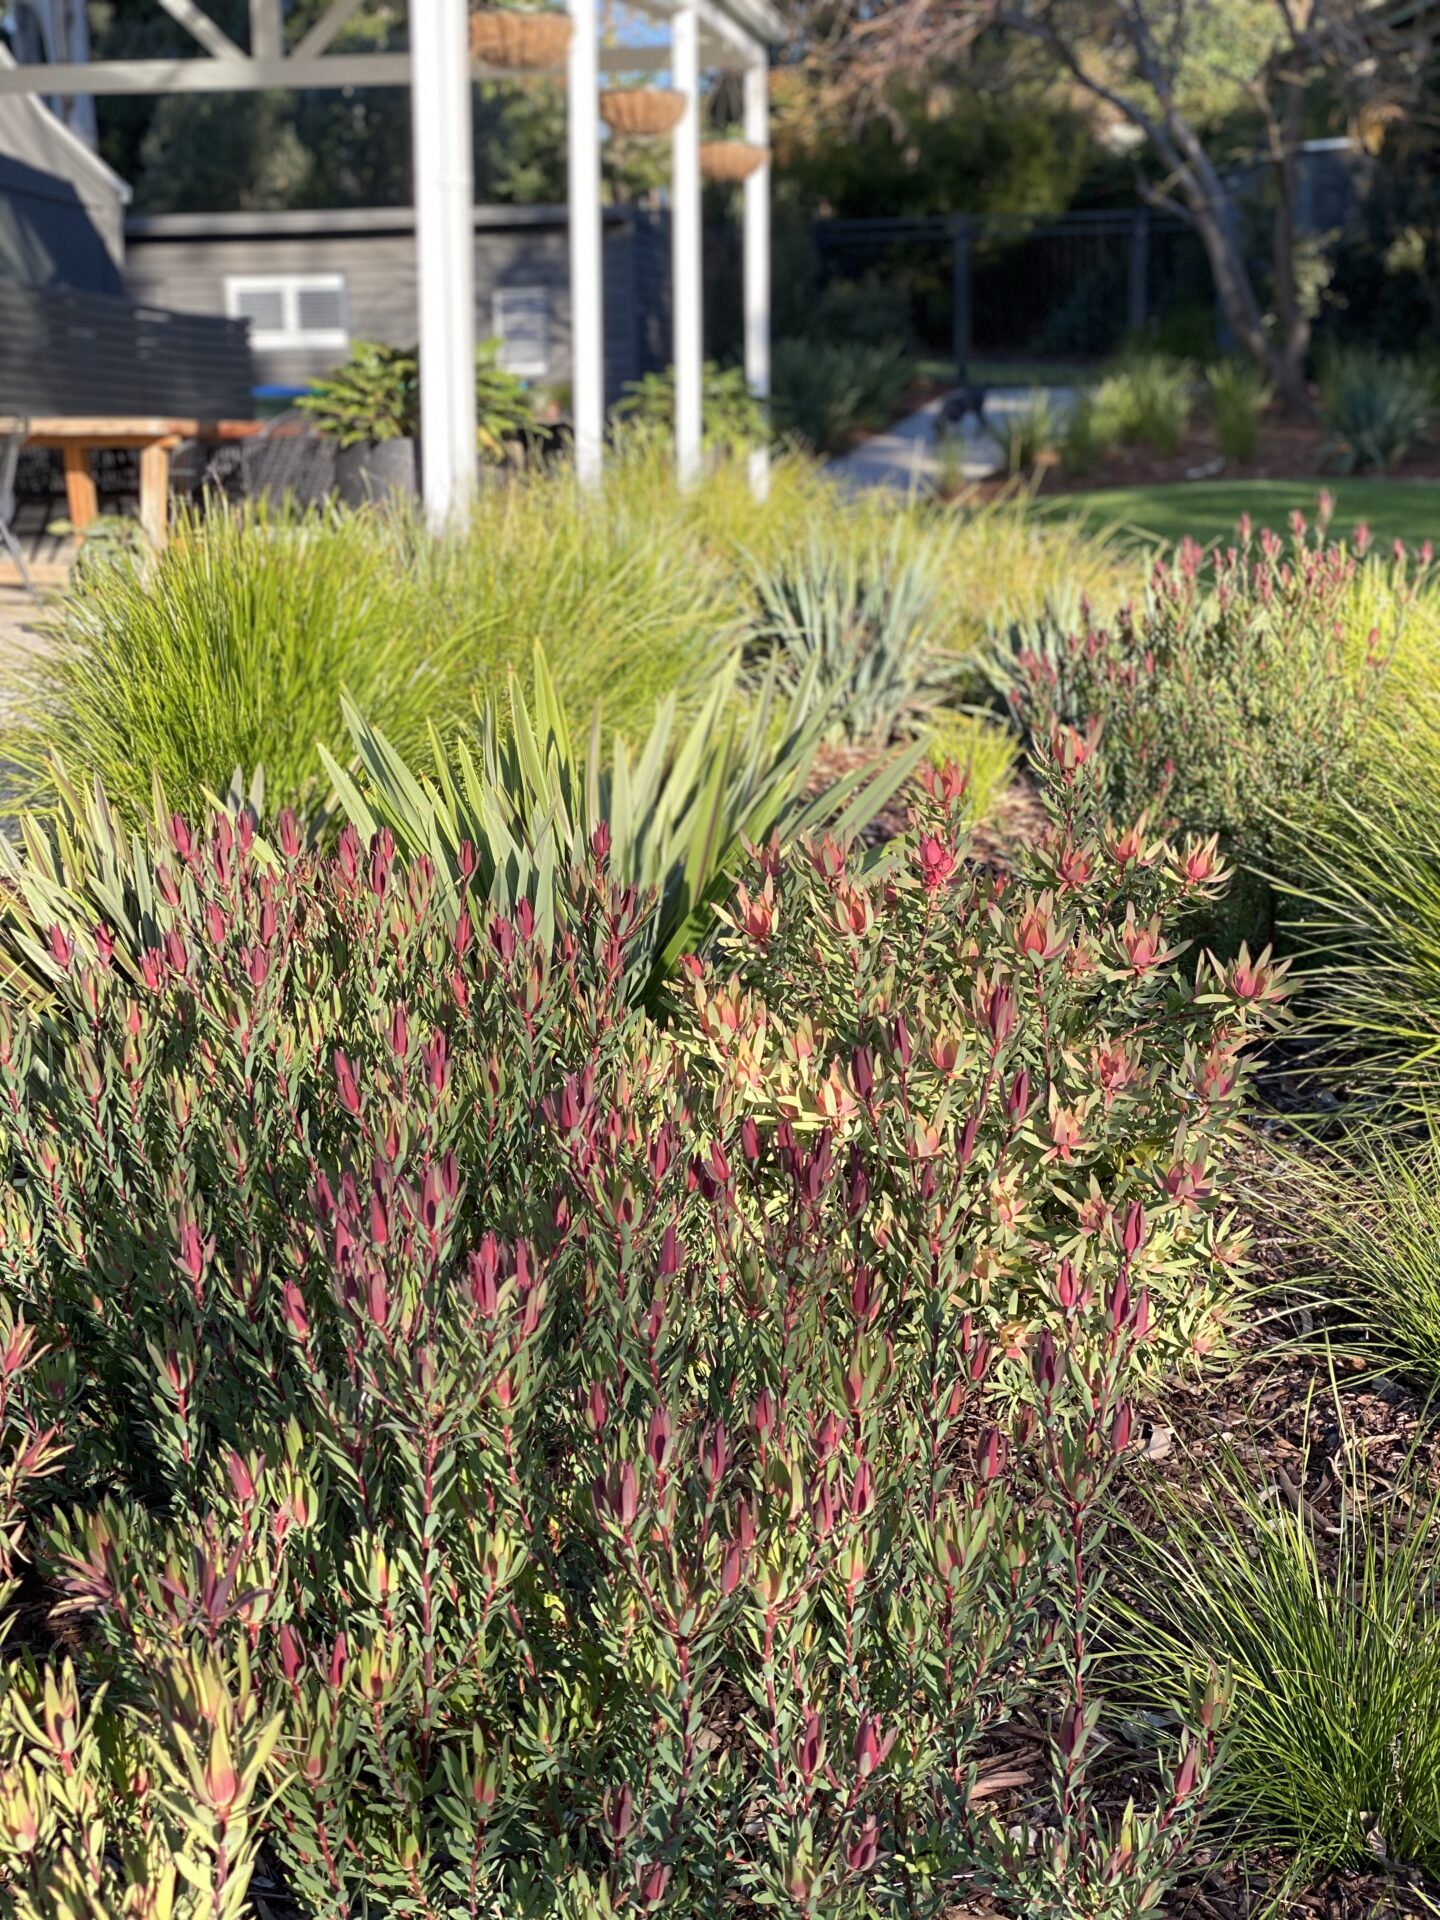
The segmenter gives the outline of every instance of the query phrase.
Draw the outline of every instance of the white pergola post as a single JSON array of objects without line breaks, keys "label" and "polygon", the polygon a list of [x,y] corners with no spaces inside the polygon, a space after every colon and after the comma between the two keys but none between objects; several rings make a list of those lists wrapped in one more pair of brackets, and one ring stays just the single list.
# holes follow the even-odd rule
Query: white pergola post
[{"label": "white pergola post", "polygon": [[[767,163],[744,182],[743,211],[745,372],[749,390],[767,413],[771,387],[771,206],[770,167]],[[744,72],[744,130],[746,142],[769,149],[769,55],[764,51]],[[757,498],[763,501],[769,496],[770,456],[768,440],[749,454],[750,483]]]},{"label": "white pergola post", "polygon": [[462,510],[472,495],[478,466],[475,367],[473,148],[467,0],[426,0],[410,10],[411,72],[418,269],[423,498],[431,524],[440,529]]},{"label": "white pergola post", "polygon": [[672,181],[673,358],[674,362],[677,472],[682,486],[692,485],[700,474],[703,455],[703,291],[701,241],[700,112],[700,25],[696,0],[680,0],[673,15],[672,84],[686,99],[685,112],[673,132]]},{"label": "white pergola post", "polygon": [[598,26],[596,0],[568,0],[573,28],[567,66],[568,208],[571,291],[572,372],[575,469],[579,480],[585,486],[597,485],[602,474],[605,418],[602,222],[598,100]]}]

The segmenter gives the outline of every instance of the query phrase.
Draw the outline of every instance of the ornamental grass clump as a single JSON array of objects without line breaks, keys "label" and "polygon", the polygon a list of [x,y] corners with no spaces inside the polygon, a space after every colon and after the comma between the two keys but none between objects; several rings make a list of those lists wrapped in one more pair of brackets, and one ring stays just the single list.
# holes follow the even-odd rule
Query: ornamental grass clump
[{"label": "ornamental grass clump", "polygon": [[1155,1490],[1140,1525],[1124,1524],[1112,1540],[1123,1552],[1109,1609],[1115,1624],[1108,1669],[1134,1702],[1152,1713],[1185,1715],[1193,1689],[1206,1687],[1217,1666],[1230,1676],[1226,1758],[1209,1809],[1216,1828],[1241,1855],[1282,1849],[1294,1887],[1336,1868],[1436,1871],[1440,1864],[1440,1610],[1437,1606],[1434,1491],[1414,1453],[1383,1484],[1365,1470],[1363,1444],[1340,1412],[1342,1444],[1320,1483],[1338,1487],[1338,1511],[1313,1507],[1304,1490],[1314,1481],[1308,1454],[1297,1465],[1297,1486],[1275,1487],[1229,1452],[1185,1490]]},{"label": "ornamental grass clump", "polygon": [[1278,1193],[1298,1242],[1314,1260],[1313,1282],[1349,1341],[1357,1341],[1379,1365],[1416,1382],[1426,1395],[1440,1386],[1440,1112],[1422,1103],[1412,1125],[1395,1126],[1395,1107],[1348,1130],[1342,1150],[1322,1159],[1315,1150],[1285,1169]]},{"label": "ornamental grass clump", "polygon": [[[1213,851],[1105,829],[1084,742],[1059,735],[1049,775],[1055,821],[1031,872],[1003,879],[966,863],[956,773],[935,773],[917,830],[881,870],[833,838],[755,854],[716,952],[683,967],[668,1020],[658,1023],[626,990],[652,901],[611,875],[604,823],[557,880],[566,904],[547,943],[526,900],[502,914],[466,888],[454,913],[428,857],[400,861],[388,831],[317,850],[283,814],[263,847],[247,810],[171,827],[157,858],[154,934],[131,975],[103,927],[86,957],[53,929],[57,1000],[43,1014],[0,1000],[0,1271],[36,1364],[3,1370],[13,1432],[48,1434],[63,1451],[24,1496],[37,1574],[69,1623],[80,1691],[161,1749],[172,1708],[201,1726],[203,1778],[181,1767],[142,1812],[205,1896],[249,1871],[252,1816],[303,1913],[728,1914],[744,1902],[839,1920],[941,1913],[978,1885],[1018,1916],[1157,1912],[1210,1778],[1217,1699],[1213,1690],[1158,1771],[1153,1800],[1114,1819],[1097,1804],[1093,1628],[1097,1511],[1130,1443],[1140,1383],[1208,1346],[1239,1254],[1224,1202],[1247,1043],[1270,1018],[1281,983],[1267,959],[1183,979],[1172,928],[1185,901],[1222,883]],[[5,1747],[0,1862],[28,1920],[58,1904],[26,1832],[48,1732],[24,1722]],[[1018,1807],[998,1802],[990,1737],[1020,1712],[1053,1727],[1050,1761]],[[76,1913],[116,1881],[149,1892],[143,1861],[76,1842],[66,1857]]]},{"label": "ornamental grass clump", "polygon": [[939,590],[939,539],[924,547],[894,528],[885,540],[837,544],[816,533],[773,567],[755,565],[754,607],[746,649],[763,672],[775,671],[790,690],[808,682],[831,710],[831,730],[847,741],[882,749],[897,737],[921,733],[954,684],[956,664],[941,640],[946,621]]}]

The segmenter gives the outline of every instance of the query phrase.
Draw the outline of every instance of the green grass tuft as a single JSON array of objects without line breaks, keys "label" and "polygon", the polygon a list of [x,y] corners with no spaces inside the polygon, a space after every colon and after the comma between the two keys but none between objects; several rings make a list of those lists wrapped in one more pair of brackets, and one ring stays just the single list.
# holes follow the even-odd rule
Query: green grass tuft
[{"label": "green grass tuft", "polygon": [[1413,1462],[1392,1491],[1370,1484],[1362,1468],[1344,1463],[1338,1532],[1278,1487],[1259,1484],[1232,1454],[1199,1482],[1155,1494],[1143,1528],[1125,1525],[1110,1536],[1126,1596],[1111,1599],[1114,1640],[1108,1655],[1113,1684],[1145,1712],[1181,1715],[1215,1669],[1228,1676],[1233,1695],[1210,1815],[1239,1850],[1282,1848],[1300,1879],[1345,1866],[1374,1868],[1377,1858],[1430,1871],[1440,1865],[1440,1611],[1434,1505]]}]

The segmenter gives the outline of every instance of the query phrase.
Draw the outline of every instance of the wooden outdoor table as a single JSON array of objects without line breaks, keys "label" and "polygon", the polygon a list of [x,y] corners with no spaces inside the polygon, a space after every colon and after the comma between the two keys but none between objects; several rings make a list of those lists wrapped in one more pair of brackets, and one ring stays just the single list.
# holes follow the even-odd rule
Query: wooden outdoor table
[{"label": "wooden outdoor table", "polygon": [[69,516],[78,539],[98,516],[98,500],[91,462],[93,453],[103,450],[139,450],[140,521],[152,543],[160,549],[167,537],[170,452],[185,440],[222,441],[247,438],[260,430],[261,423],[252,421],[204,421],[182,417],[73,417],[32,417],[26,445],[62,451]]}]

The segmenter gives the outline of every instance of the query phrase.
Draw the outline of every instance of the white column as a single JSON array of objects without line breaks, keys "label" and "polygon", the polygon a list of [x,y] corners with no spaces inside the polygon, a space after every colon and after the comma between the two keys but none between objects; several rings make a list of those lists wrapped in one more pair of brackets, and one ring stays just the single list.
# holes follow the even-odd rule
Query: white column
[{"label": "white column", "polygon": [[477,459],[475,372],[473,153],[467,0],[429,0],[411,10],[412,100],[418,264],[423,491],[430,524],[442,528],[468,501],[475,483]]},{"label": "white column", "polygon": [[572,375],[575,467],[582,485],[596,485],[602,473],[605,420],[601,184],[598,102],[598,29],[596,0],[568,0],[573,27],[567,70],[568,170],[568,208],[571,291]]},{"label": "white column", "polygon": [[676,403],[676,458],[680,485],[691,485],[701,471],[703,431],[703,295],[701,242],[701,188],[699,154],[700,103],[699,18],[695,0],[680,0],[673,15],[672,78],[675,88],[686,96],[686,109],[672,136],[672,185],[673,349]]},{"label": "white column", "polygon": [[[771,380],[771,171],[768,163],[745,180],[743,195],[745,373],[749,390],[768,410]],[[748,143],[769,148],[769,53],[762,51],[756,63],[746,68],[744,76],[744,132]],[[758,499],[769,496],[770,456],[768,443],[751,451],[749,465],[751,484]]]}]

